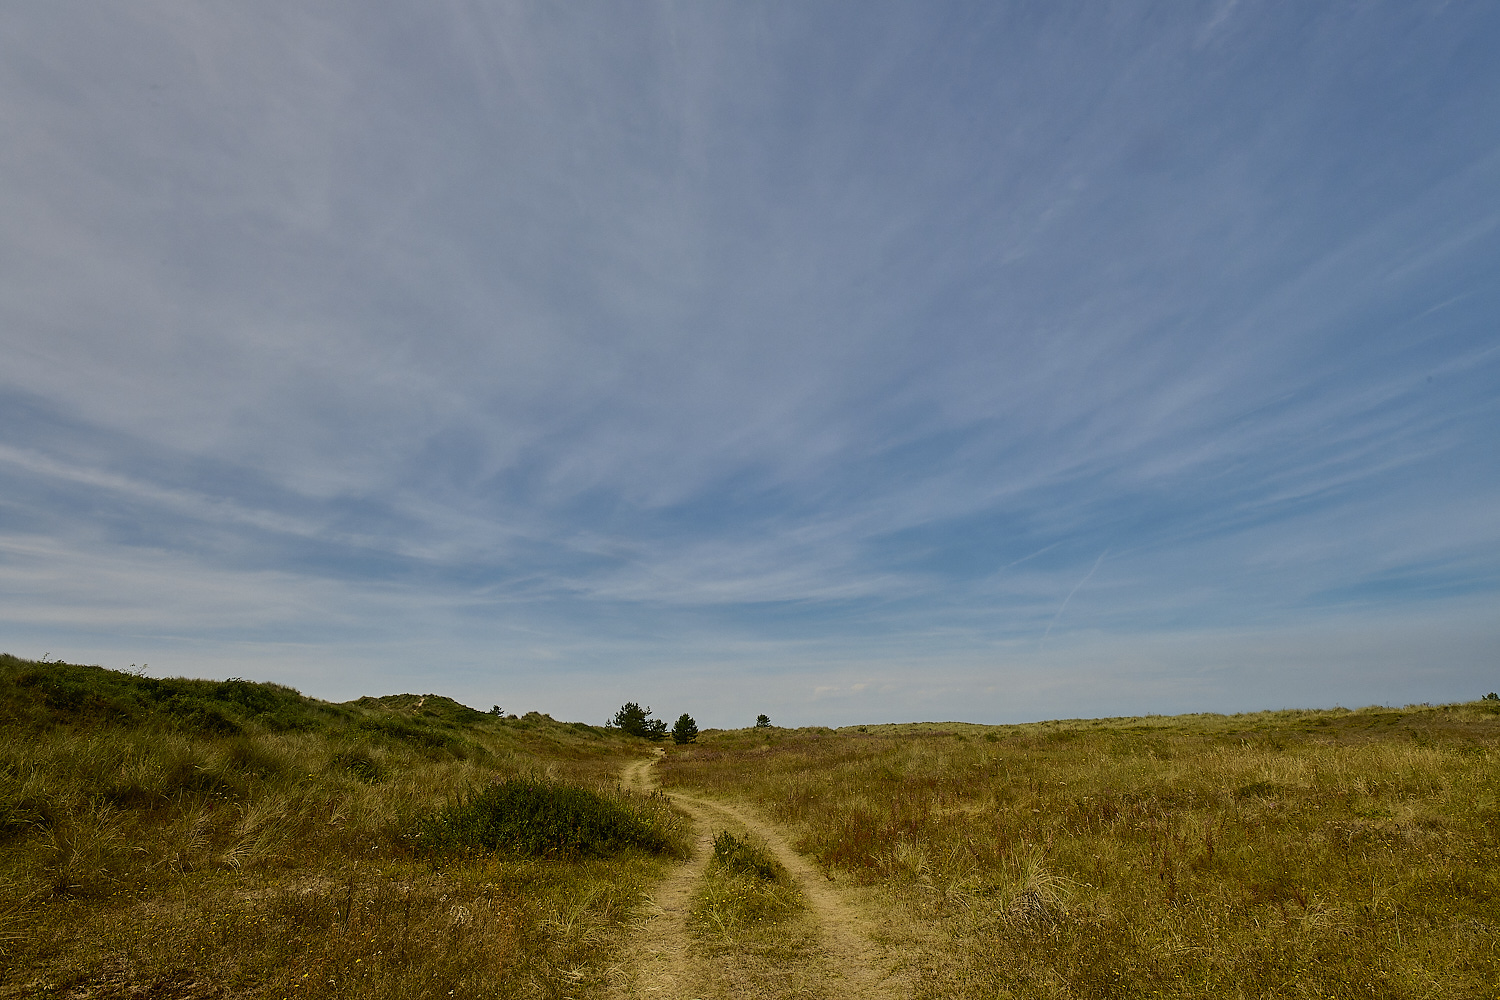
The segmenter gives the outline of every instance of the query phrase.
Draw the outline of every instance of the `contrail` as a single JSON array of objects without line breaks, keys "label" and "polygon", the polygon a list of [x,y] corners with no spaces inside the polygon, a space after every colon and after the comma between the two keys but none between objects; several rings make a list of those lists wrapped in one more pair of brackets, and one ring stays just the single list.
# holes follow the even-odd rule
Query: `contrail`
[{"label": "contrail", "polygon": [[1050,544],[1023,557],[1001,567],[995,572],[1003,572],[1008,569],[1027,561],[1046,552],[1062,543],[1059,541]]},{"label": "contrail", "polygon": [[1109,551],[1109,547],[1105,548],[1086,575],[1075,585],[1065,598],[1058,610],[1044,632],[1041,642],[1043,646],[1052,628],[1060,618],[1067,605],[1076,592],[1093,576]]}]

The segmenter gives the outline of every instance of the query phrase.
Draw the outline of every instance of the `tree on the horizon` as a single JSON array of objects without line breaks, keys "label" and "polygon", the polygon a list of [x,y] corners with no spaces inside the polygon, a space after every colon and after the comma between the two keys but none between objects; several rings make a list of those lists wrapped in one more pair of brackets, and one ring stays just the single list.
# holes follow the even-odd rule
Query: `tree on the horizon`
[{"label": "tree on the horizon", "polygon": [[678,719],[672,729],[672,736],[676,744],[683,745],[694,742],[698,734],[698,729],[695,722],[689,714],[683,713]]},{"label": "tree on the horizon", "polygon": [[651,711],[649,707],[643,708],[636,702],[626,702],[615,714],[612,721],[613,726],[631,735],[644,737],[647,720]]},{"label": "tree on the horizon", "polygon": [[760,714],[756,717],[755,728],[771,728],[771,722],[769,716],[765,714]]},{"label": "tree on the horizon", "polygon": [[642,708],[638,703],[628,702],[616,713],[612,721],[613,726],[629,734],[658,742],[666,738],[668,730],[665,721],[649,717],[652,710],[649,706]]}]

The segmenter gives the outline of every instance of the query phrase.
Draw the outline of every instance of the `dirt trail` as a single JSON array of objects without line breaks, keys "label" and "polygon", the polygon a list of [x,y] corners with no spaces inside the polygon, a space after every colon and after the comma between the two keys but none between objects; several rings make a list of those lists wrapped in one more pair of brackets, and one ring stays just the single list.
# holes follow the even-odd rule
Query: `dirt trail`
[{"label": "dirt trail", "polygon": [[[695,823],[692,860],[680,867],[659,884],[652,897],[647,919],[633,938],[626,958],[635,968],[634,992],[625,992],[623,996],[659,997],[670,1000],[688,996],[687,991],[693,982],[687,946],[689,938],[686,924],[697,887],[703,876],[712,851],[711,832],[697,814],[688,809]],[[656,786],[651,769],[657,758],[649,758],[627,765],[621,777],[626,788],[647,792]]]},{"label": "dirt trail", "polygon": [[[899,958],[873,940],[878,925],[861,907],[851,901],[818,869],[793,850],[775,826],[765,822],[746,807],[673,792],[670,799],[693,819],[696,831],[693,858],[661,883],[653,897],[654,909],[631,943],[627,957],[637,971],[632,991],[622,995],[679,1000],[692,1000],[698,995],[693,990],[702,977],[694,973],[686,923],[712,851],[712,835],[728,823],[748,830],[771,850],[801,887],[808,910],[817,927],[820,954],[813,960],[820,966],[818,977],[828,997],[869,998],[873,1000],[905,1000],[912,995],[911,985],[899,969]],[[626,766],[622,778],[625,786],[645,792],[656,788],[654,765],[663,752],[655,756]]]}]

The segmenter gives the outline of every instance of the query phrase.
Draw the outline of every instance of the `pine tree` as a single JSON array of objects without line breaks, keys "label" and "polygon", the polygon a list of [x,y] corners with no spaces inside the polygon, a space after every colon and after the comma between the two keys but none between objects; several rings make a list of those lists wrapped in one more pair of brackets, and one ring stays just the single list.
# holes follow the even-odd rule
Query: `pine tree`
[{"label": "pine tree", "polygon": [[651,710],[648,706],[643,709],[638,703],[628,702],[614,715],[613,725],[630,735],[642,737],[647,737],[648,718]]},{"label": "pine tree", "polygon": [[624,705],[615,715],[612,721],[613,726],[620,729],[628,734],[658,742],[665,739],[668,733],[667,725],[663,720],[648,718],[652,710],[649,706],[642,708],[638,703],[630,702]]},{"label": "pine tree", "polygon": [[672,736],[676,744],[683,745],[694,742],[698,734],[698,729],[695,722],[690,715],[684,713],[678,719],[672,729]]}]

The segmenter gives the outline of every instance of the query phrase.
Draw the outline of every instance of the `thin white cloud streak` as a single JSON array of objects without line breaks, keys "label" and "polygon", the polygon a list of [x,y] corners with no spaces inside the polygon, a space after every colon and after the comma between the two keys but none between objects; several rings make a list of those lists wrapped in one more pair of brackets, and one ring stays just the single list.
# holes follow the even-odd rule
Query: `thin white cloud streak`
[{"label": "thin white cloud streak", "polygon": [[231,499],[160,487],[154,484],[104,470],[68,464],[37,453],[0,444],[0,463],[9,464],[24,475],[61,480],[94,490],[117,494],[175,512],[211,521],[247,526],[285,534],[311,538],[326,532],[326,526],[275,511],[247,508]]},{"label": "thin white cloud streak", "polygon": [[1057,611],[1049,622],[1041,638],[1040,645],[1044,646],[1054,627],[1063,614],[1073,597],[1096,573],[1110,550],[1106,547],[1099,555],[1083,578],[1068,592]]}]

